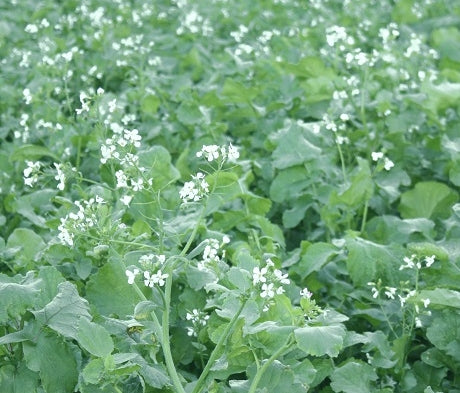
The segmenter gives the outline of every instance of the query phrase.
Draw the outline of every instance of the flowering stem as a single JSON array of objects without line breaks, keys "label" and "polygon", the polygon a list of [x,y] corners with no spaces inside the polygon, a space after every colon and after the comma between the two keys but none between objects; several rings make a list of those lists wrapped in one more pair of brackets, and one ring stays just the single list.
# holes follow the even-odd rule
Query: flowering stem
[{"label": "flowering stem", "polygon": [[171,297],[172,277],[172,268],[168,273],[168,277],[166,278],[165,289],[165,308],[162,317],[162,334],[161,345],[162,347],[167,369],[172,381],[177,393],[186,393],[183,387],[176,369],[172,356],[169,337],[169,314]]},{"label": "flowering stem", "polygon": [[361,235],[364,232],[367,219],[368,207],[368,201],[367,198],[364,207],[362,220],[360,232],[361,232]]},{"label": "flowering stem", "polygon": [[285,345],[280,348],[274,353],[272,355],[257,371],[252,382],[249,390],[248,393],[255,393],[258,385],[263,375],[271,364],[284,352],[289,349],[294,342],[292,339],[292,334],[291,334],[288,339]]},{"label": "flowering stem", "polygon": [[240,306],[238,310],[227,325],[219,339],[214,349],[211,354],[205,367],[202,372],[192,393],[200,393],[203,391],[206,380],[211,368],[214,364],[220,354],[221,348],[225,343],[227,339],[239,317],[247,301],[243,301]]}]

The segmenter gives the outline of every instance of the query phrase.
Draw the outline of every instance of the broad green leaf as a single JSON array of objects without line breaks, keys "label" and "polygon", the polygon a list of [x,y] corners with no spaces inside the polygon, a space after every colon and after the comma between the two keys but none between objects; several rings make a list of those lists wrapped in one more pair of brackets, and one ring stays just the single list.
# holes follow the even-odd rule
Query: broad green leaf
[{"label": "broad green leaf", "polygon": [[148,170],[144,174],[145,177],[153,179],[153,185],[155,189],[159,189],[171,182],[178,179],[180,175],[179,171],[172,165],[170,153],[163,146],[152,146],[150,149],[142,151],[139,155],[139,160],[140,166],[144,167]]},{"label": "broad green leaf", "polygon": [[9,364],[0,368],[0,391],[3,393],[19,393],[26,392],[34,393],[39,385],[39,377],[38,373],[34,372],[27,368],[23,361],[16,365]]},{"label": "broad green leaf", "polygon": [[24,195],[18,198],[16,208],[17,212],[32,222],[33,224],[42,228],[47,228],[46,221],[43,216],[45,214],[55,209],[51,202],[59,190],[42,189],[44,190],[38,190],[30,194]]},{"label": "broad green leaf", "polygon": [[77,355],[70,345],[55,335],[41,333],[38,337],[36,345],[28,344],[24,346],[26,360],[28,367],[39,372],[42,386],[46,392],[61,393],[73,392],[78,379],[78,370],[76,358]]},{"label": "broad green leaf", "polygon": [[226,103],[233,103],[237,104],[248,103],[252,100],[257,96],[257,89],[250,87],[245,86],[239,82],[229,78],[225,80],[221,93],[221,94]]},{"label": "broad green leaf", "polygon": [[186,125],[192,125],[197,124],[204,120],[204,116],[195,102],[190,101],[188,102],[182,102],[176,110],[176,114],[180,122]]},{"label": "broad green leaf", "polygon": [[17,319],[24,313],[35,305],[37,297],[40,293],[41,285],[41,279],[33,279],[33,273],[29,273],[26,277],[22,278],[19,283],[17,282],[12,282],[13,280],[6,276],[0,276],[0,324],[6,323],[10,318]]},{"label": "broad green leaf", "polygon": [[353,238],[349,235],[346,239],[346,246],[349,252],[346,261],[347,269],[351,278],[356,285],[365,286],[369,281],[373,281],[376,276],[377,272],[391,277],[391,273],[396,267],[400,265],[402,248],[401,246],[395,247],[384,246],[358,237]]},{"label": "broad green leaf", "polygon": [[42,238],[33,231],[29,229],[25,228],[16,228],[13,232],[9,237],[7,241],[7,248],[21,247],[20,254],[22,259],[33,261],[38,253],[45,248],[45,244]]},{"label": "broad green leaf", "polygon": [[51,157],[54,161],[59,162],[60,158],[50,151],[47,147],[43,146],[27,144],[26,145],[22,145],[15,150],[10,156],[11,161],[37,160],[43,157]]},{"label": "broad green leaf", "polygon": [[37,299],[37,307],[43,307],[51,301],[58,293],[58,285],[65,280],[62,275],[55,267],[51,266],[42,266],[39,272],[38,277],[42,280],[40,293]]},{"label": "broad green leaf", "polygon": [[419,296],[418,294],[419,299],[430,299],[430,307],[435,306],[439,306],[442,308],[447,307],[451,307],[460,308],[460,292],[458,291],[442,288],[437,288],[433,290],[424,290],[420,291]]},{"label": "broad green leaf", "polygon": [[343,344],[346,331],[342,325],[333,325],[331,326],[308,326],[301,328],[299,328],[294,331],[296,340],[299,348],[307,354],[315,356],[320,356],[327,355],[331,357],[337,357],[343,346]]},{"label": "broad green leaf", "polygon": [[429,340],[439,349],[451,356],[455,359],[460,362],[460,342],[458,338],[460,337],[460,313],[446,310],[446,311],[436,317],[428,328],[426,333]]},{"label": "broad green leaf", "polygon": [[313,272],[319,270],[326,264],[336,255],[339,253],[336,247],[328,243],[319,242],[310,245],[305,249],[301,255],[300,261],[293,266],[292,265],[292,270],[295,272],[303,279],[305,278]]},{"label": "broad green leaf", "polygon": [[104,360],[100,358],[92,359],[86,364],[81,374],[85,382],[91,384],[97,384],[102,378],[104,374],[105,369],[104,364]]},{"label": "broad green leaf", "polygon": [[95,323],[91,322],[85,318],[81,318],[79,322],[77,335],[77,339],[80,345],[91,354],[97,357],[104,357],[110,354],[114,348],[113,340],[105,328]]},{"label": "broad green leaf", "polygon": [[431,181],[426,182],[420,182],[415,185],[414,189],[408,191],[402,194],[399,209],[403,218],[417,218],[421,217],[426,218],[448,218],[451,214],[451,209],[452,207],[458,199],[458,193],[442,183]]},{"label": "broad green leaf", "polygon": [[215,273],[208,269],[200,270],[192,266],[188,266],[185,272],[187,277],[188,283],[193,290],[199,290],[203,288],[210,283],[216,282],[218,278]]},{"label": "broad green leaf", "polygon": [[456,62],[460,62],[460,31],[454,27],[446,28],[439,29],[433,32],[432,36],[434,45],[439,51],[442,57],[446,57]]},{"label": "broad green leaf", "polygon": [[140,104],[140,108],[142,112],[142,113],[147,115],[152,116],[156,114],[159,106],[160,104],[160,100],[157,95],[149,94],[142,99]]},{"label": "broad green leaf", "polygon": [[372,382],[378,379],[377,375],[371,366],[361,361],[355,360],[335,369],[331,376],[331,386],[334,392],[355,393],[369,393],[371,390]]},{"label": "broad green leaf", "polygon": [[367,161],[362,159],[358,159],[359,169],[357,173],[351,178],[351,183],[347,189],[339,194],[335,192],[331,194],[330,201],[331,204],[344,204],[351,207],[357,207],[363,204],[372,197],[374,190],[374,185],[369,165]]},{"label": "broad green leaf", "polygon": [[80,319],[90,319],[89,308],[88,301],[80,297],[74,284],[66,281],[58,284],[58,292],[54,299],[42,309],[38,311],[33,311],[36,320],[43,324],[48,326],[62,335],[73,339],[77,339],[78,324]]},{"label": "broad green leaf", "polygon": [[227,277],[231,284],[241,293],[245,293],[249,289],[250,289],[252,285],[251,281],[251,277],[248,271],[242,269],[237,267],[231,267],[227,274]]},{"label": "broad green leaf", "polygon": [[140,357],[133,361],[137,364],[141,366],[138,372],[143,378],[146,383],[152,387],[160,389],[170,384],[170,379],[167,374],[166,370],[164,370],[161,366],[157,364],[153,365],[149,365],[145,360]]},{"label": "broad green leaf", "polygon": [[294,166],[280,171],[270,185],[270,197],[273,201],[281,203],[290,200],[298,198],[302,193],[310,184],[310,180],[308,176],[308,173],[303,166]]},{"label": "broad green leaf", "polygon": [[322,150],[310,142],[306,137],[306,132],[299,126],[295,124],[292,124],[279,131],[272,138],[277,145],[277,146],[272,154],[273,164],[274,168],[282,169],[305,163],[316,158],[321,154]]},{"label": "broad green leaf", "polygon": [[98,270],[96,274],[92,275],[87,284],[86,289],[86,297],[91,304],[103,315],[108,316],[113,314],[117,315],[121,318],[132,314],[135,306],[140,300],[138,295],[130,284],[128,284],[126,274],[118,261],[114,257]]}]

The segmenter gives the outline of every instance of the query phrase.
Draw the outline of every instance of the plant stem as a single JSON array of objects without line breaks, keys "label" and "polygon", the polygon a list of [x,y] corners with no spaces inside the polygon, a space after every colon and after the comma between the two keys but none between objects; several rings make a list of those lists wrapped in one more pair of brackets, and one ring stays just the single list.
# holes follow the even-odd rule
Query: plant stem
[{"label": "plant stem", "polygon": [[363,233],[365,229],[367,219],[368,207],[368,200],[366,200],[364,207],[362,220],[360,232]]},{"label": "plant stem", "polygon": [[271,364],[285,351],[288,350],[293,343],[293,341],[291,341],[292,335],[290,335],[285,345],[278,349],[257,371],[252,382],[249,390],[248,393],[255,393],[258,385],[263,375]]},{"label": "plant stem", "polygon": [[169,333],[169,314],[171,297],[172,277],[172,269],[171,269],[165,283],[165,308],[162,317],[162,334],[161,345],[162,347],[167,369],[177,393],[185,393],[185,392],[173,361],[170,344]]},{"label": "plant stem", "polygon": [[220,354],[220,350],[226,341],[230,333],[238,319],[247,301],[243,301],[240,306],[238,310],[232,318],[224,330],[208,360],[208,361],[199,378],[192,393],[200,393],[203,391],[205,382],[211,368],[214,364]]}]

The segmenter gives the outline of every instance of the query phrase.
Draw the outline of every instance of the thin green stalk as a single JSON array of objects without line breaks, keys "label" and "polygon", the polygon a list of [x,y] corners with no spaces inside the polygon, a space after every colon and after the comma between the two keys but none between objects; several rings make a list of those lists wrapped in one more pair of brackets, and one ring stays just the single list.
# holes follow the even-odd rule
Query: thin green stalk
[{"label": "thin green stalk", "polygon": [[293,343],[292,338],[292,334],[288,339],[287,343],[276,351],[257,371],[252,382],[249,390],[248,393],[255,393],[258,385],[262,377],[270,365],[284,352],[290,348],[290,347]]},{"label": "thin green stalk", "polygon": [[368,200],[366,200],[364,207],[362,220],[360,232],[363,233],[365,229],[367,219],[368,207]]},{"label": "thin green stalk", "polygon": [[172,269],[171,269],[165,283],[165,308],[162,317],[162,334],[161,345],[163,350],[163,354],[165,358],[166,366],[175,388],[177,393],[186,393],[183,387],[175,366],[174,363],[171,351],[169,335],[169,314],[171,297],[172,279]]},{"label": "thin green stalk", "polygon": [[342,172],[345,184],[346,183],[348,182],[346,171],[344,158],[341,146],[337,141],[336,143],[338,150],[341,163]]},{"label": "thin green stalk", "polygon": [[230,333],[238,319],[246,303],[247,302],[243,301],[240,306],[238,310],[232,318],[224,330],[208,360],[208,361],[199,378],[192,393],[200,393],[203,391],[205,382],[210,371],[215,362],[220,354],[221,348],[225,343]]}]

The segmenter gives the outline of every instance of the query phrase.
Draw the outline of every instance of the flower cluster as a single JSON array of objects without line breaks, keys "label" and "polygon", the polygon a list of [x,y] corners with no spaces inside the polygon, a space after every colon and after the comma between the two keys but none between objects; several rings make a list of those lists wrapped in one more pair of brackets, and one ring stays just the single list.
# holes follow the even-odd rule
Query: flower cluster
[{"label": "flower cluster", "polygon": [[[410,269],[420,269],[423,267],[422,262],[415,254],[413,254],[409,257],[404,257],[403,260],[404,264],[400,266],[399,270]],[[430,255],[432,256],[426,256],[422,259],[425,264],[425,268],[426,266],[428,268],[432,266],[435,261],[436,257],[435,255]]]},{"label": "flower cluster", "polygon": [[27,167],[23,170],[23,174],[24,184],[30,187],[32,187],[38,182],[41,165],[42,164],[38,161],[35,162],[31,161],[26,161],[26,163]]},{"label": "flower cluster", "polygon": [[[265,266],[261,268],[257,267],[254,267],[252,273],[253,285],[260,290],[260,296],[261,298],[269,300],[273,298],[277,295],[283,294],[285,291],[283,285],[291,284],[287,274],[283,274],[281,270],[274,268],[275,265],[271,259],[267,259]],[[269,304],[264,308],[265,311],[268,310]]]},{"label": "flower cluster", "polygon": [[[371,288],[372,298],[377,299],[383,293],[386,299],[399,301],[401,309],[413,316],[413,320],[416,327],[422,327],[422,323],[420,317],[421,314],[430,315],[430,311],[426,310],[430,303],[431,302],[429,298],[422,299],[418,298],[418,291],[412,286],[409,285],[409,281],[401,283],[401,288],[392,287],[383,285],[380,279],[376,282],[368,282],[368,284]],[[409,269],[418,270],[422,268],[424,263],[426,267],[431,267],[436,258],[435,255],[427,256],[423,258],[418,258],[414,253],[409,257],[403,257],[404,264],[401,265],[399,270]],[[407,308],[408,303],[412,307]],[[415,288],[418,288],[416,283]]]},{"label": "flower cluster", "polygon": [[209,185],[205,179],[205,175],[201,172],[199,172],[195,175],[192,175],[192,180],[184,183],[183,187],[179,192],[180,197],[184,203],[192,202],[196,202],[200,200],[209,193]]},{"label": "flower cluster", "polygon": [[376,162],[383,162],[383,168],[387,171],[391,170],[394,166],[394,164],[389,158],[385,156],[383,152],[372,152],[371,155],[373,161]]},{"label": "flower cluster", "polygon": [[[165,263],[166,259],[165,255],[147,254],[149,255],[144,255],[139,258],[139,264],[143,269],[144,285],[151,288],[155,286],[161,287],[165,285],[165,281],[170,275],[162,272],[162,267]],[[135,281],[136,277],[141,274],[141,270],[137,267],[136,267],[131,270],[129,269],[125,269],[125,273],[128,279],[128,284],[132,285]]]},{"label": "flower cluster", "polygon": [[186,321],[191,321],[192,325],[187,327],[187,332],[188,336],[197,336],[200,328],[206,326],[209,317],[210,316],[205,313],[196,309],[193,309],[192,312],[187,312],[186,317]]},{"label": "flower cluster", "polygon": [[202,260],[198,262],[197,267],[200,270],[204,270],[209,264],[213,263],[218,262],[225,257],[225,250],[222,250],[223,247],[230,242],[230,238],[228,236],[224,236],[221,242],[213,238],[204,240],[206,244],[203,253]]},{"label": "flower cluster", "polygon": [[58,227],[59,232],[58,237],[62,244],[72,247],[74,244],[75,235],[79,233],[83,233],[96,226],[98,222],[98,217],[97,213],[101,206],[105,204],[104,199],[98,196],[91,198],[87,201],[75,201],[74,203],[78,210],[77,212],[72,212],[60,219],[60,224]]},{"label": "flower cluster", "polygon": [[215,161],[220,159],[222,163],[226,161],[230,161],[230,162],[234,161],[239,158],[240,155],[238,149],[230,143],[229,146],[207,145],[203,145],[200,151],[197,152],[196,155],[199,158],[203,157],[209,162]]}]

